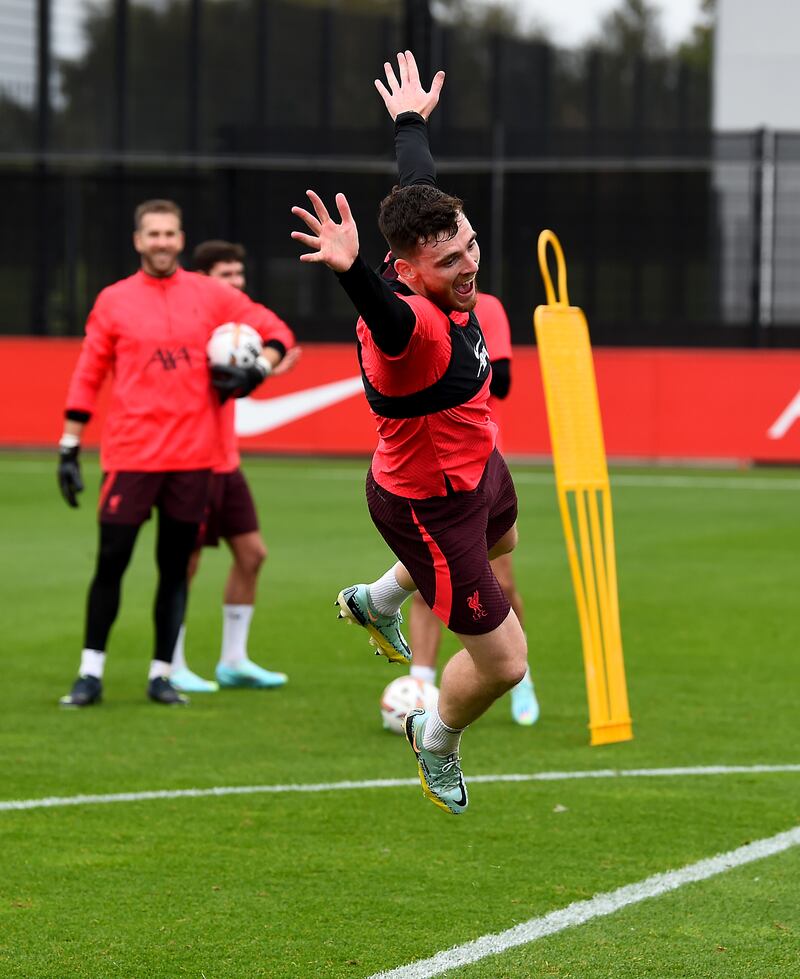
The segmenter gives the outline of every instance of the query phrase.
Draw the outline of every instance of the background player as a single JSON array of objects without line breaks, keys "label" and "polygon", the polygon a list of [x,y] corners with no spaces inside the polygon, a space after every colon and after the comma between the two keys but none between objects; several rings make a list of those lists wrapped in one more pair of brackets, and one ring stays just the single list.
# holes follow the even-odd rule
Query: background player
[{"label": "background player", "polygon": [[[267,549],[259,528],[257,513],[250,488],[241,470],[235,430],[235,405],[231,400],[222,406],[220,416],[224,461],[212,473],[209,505],[196,547],[189,561],[188,577],[190,583],[198,568],[203,546],[216,547],[221,536],[228,544],[233,560],[224,591],[222,641],[215,682],[203,679],[188,668],[184,650],[186,627],[182,624],[174,651],[171,683],[182,692],[212,692],[221,687],[274,688],[287,682],[286,674],[265,669],[250,660],[247,651],[249,631],[254,609],[259,572],[267,555]],[[197,245],[192,256],[192,266],[196,272],[221,280],[243,292],[246,287],[246,251],[242,245],[221,240],[210,240]],[[277,375],[292,367],[300,355],[300,347],[292,347],[272,373]]]},{"label": "background player", "polygon": [[[110,405],[101,436],[101,463],[104,474],[98,510],[99,542],[96,570],[88,595],[85,636],[78,677],[70,693],[60,701],[64,707],[85,707],[101,699],[108,636],[119,609],[122,578],[130,560],[140,528],[155,507],[159,513],[156,554],[159,575],[154,612],[155,646],[148,679],[148,697],[162,704],[187,702],[169,681],[173,651],[185,610],[188,563],[205,509],[211,469],[221,461],[219,431],[220,399],[247,394],[275,367],[294,340],[290,329],[270,311],[251,302],[244,294],[213,279],[184,271],[178,264],[184,245],[180,208],[170,200],[150,200],[138,206],[135,213],[133,243],[140,258],[139,271],[101,291],[87,320],[85,337],[67,395],[64,433],[60,442],[58,482],[68,505],[76,507],[83,487],[79,461],[80,434],[90,418],[106,375],[112,374]],[[268,346],[253,368],[224,367],[209,371],[206,352],[208,337],[219,324],[243,320],[257,329]]]},{"label": "background player", "polygon": [[[498,427],[498,446],[502,429],[500,422],[500,402],[507,397],[510,390],[512,349],[508,318],[500,299],[479,291],[475,310],[486,344],[492,368],[489,404],[492,417]],[[441,638],[442,624],[418,591],[413,594],[409,625],[409,636],[413,657],[410,674],[414,679],[435,684],[437,656]],[[512,720],[525,726],[533,725],[539,717],[539,707],[528,666],[524,678],[510,691]],[[492,569],[520,622],[524,624],[522,598],[517,588],[513,572],[512,554],[508,553],[495,558],[491,563]]]}]

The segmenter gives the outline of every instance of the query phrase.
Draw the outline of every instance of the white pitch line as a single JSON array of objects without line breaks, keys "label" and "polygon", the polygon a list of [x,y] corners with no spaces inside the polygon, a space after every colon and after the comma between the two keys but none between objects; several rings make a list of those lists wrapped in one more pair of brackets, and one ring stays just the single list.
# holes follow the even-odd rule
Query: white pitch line
[{"label": "white pitch line", "polygon": [[606,916],[650,898],[657,897],[692,883],[707,879],[758,860],[778,854],[800,844],[800,825],[787,831],[745,845],[672,871],[656,874],[640,881],[572,904],[499,933],[486,935],[423,960],[372,975],[368,979],[426,979],[533,942],[539,939],[583,924],[596,918]]},{"label": "white pitch line", "polygon": [[[337,782],[234,786],[161,790],[0,801],[0,812],[87,805],[240,795],[307,793],[348,790],[395,788],[420,785],[418,778],[403,778]],[[663,768],[647,768],[622,770],[606,769],[575,771],[556,771],[532,773],[479,775],[468,777],[468,782],[490,784],[647,777],[712,776],[744,774],[800,773],[800,764],[724,766],[698,766]]]}]

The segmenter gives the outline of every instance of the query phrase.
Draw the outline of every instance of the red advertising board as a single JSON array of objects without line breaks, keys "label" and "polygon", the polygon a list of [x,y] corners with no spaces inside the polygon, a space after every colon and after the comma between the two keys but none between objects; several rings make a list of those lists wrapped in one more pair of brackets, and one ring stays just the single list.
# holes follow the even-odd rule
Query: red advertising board
[{"label": "red advertising board", "polygon": [[[601,348],[594,355],[608,457],[649,460],[688,459],[800,462],[800,351],[633,349]],[[375,445],[374,426],[362,394],[354,346],[347,344],[306,344],[302,358],[292,373],[268,380],[254,397],[237,403],[237,420],[243,451],[321,454],[368,454]],[[0,447],[53,446],[60,435],[64,396],[80,343],[71,339],[0,338],[4,369],[0,395]],[[519,347],[515,352],[512,393],[502,407],[503,449],[510,456],[547,457],[549,441],[537,354],[534,347]],[[83,444],[98,445],[105,402],[102,398],[97,414],[88,427]]]}]

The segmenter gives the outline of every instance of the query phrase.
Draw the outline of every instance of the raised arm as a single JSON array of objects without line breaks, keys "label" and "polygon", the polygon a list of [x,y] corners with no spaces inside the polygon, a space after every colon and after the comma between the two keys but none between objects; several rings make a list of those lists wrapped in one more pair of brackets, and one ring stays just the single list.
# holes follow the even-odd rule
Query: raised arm
[{"label": "raised arm", "polygon": [[406,51],[397,54],[398,69],[396,74],[390,62],[385,62],[386,86],[378,79],[374,83],[390,115],[395,122],[395,151],[401,187],[413,184],[425,184],[436,185],[436,170],[429,146],[427,120],[438,103],[445,77],[444,71],[436,72],[430,90],[425,90],[420,81],[418,69],[412,52]]},{"label": "raised arm", "polygon": [[416,323],[416,316],[410,306],[393,293],[385,281],[369,268],[359,254],[358,232],[347,201],[343,194],[337,194],[335,198],[340,220],[334,221],[320,197],[310,189],[306,193],[313,208],[313,213],[299,206],[292,207],[292,213],[305,223],[310,233],[295,231],[290,236],[310,249],[299,258],[302,262],[323,263],[336,272],[340,282],[370,331],[378,347],[390,356],[398,355],[406,348]]}]

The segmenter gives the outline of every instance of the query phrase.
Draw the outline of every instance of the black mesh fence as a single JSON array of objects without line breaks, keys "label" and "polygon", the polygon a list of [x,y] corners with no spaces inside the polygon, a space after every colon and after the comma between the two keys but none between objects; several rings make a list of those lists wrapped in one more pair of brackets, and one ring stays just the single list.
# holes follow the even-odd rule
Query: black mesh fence
[{"label": "black mesh fence", "polygon": [[[344,339],[352,329],[352,313],[330,274],[299,264],[289,209],[311,185],[328,196],[344,190],[360,225],[363,253],[377,264],[384,252],[375,223],[378,202],[393,183],[391,127],[371,81],[408,35],[409,0],[369,4],[361,11],[280,0],[39,0],[37,18],[26,0],[0,0],[28,13],[16,16],[35,61],[27,74],[11,71],[0,44],[0,189],[4,203],[0,239],[0,333],[78,334],[98,289],[135,269],[130,217],[137,202],[149,197],[173,197],[183,206],[189,247],[206,237],[232,238],[247,245],[252,293],[287,317],[305,339]],[[568,256],[571,299],[586,309],[595,342],[609,344],[790,345],[800,338],[800,296],[794,271],[800,248],[800,135],[715,134],[709,130],[709,76],[676,57],[646,59],[593,51],[563,51],[536,41],[507,38],[433,21],[426,61],[449,72],[442,101],[430,123],[442,186],[464,198],[483,250],[482,286],[505,299],[517,342],[532,340],[531,311],[544,297],[535,260],[537,234],[546,226],[558,232]]]}]

